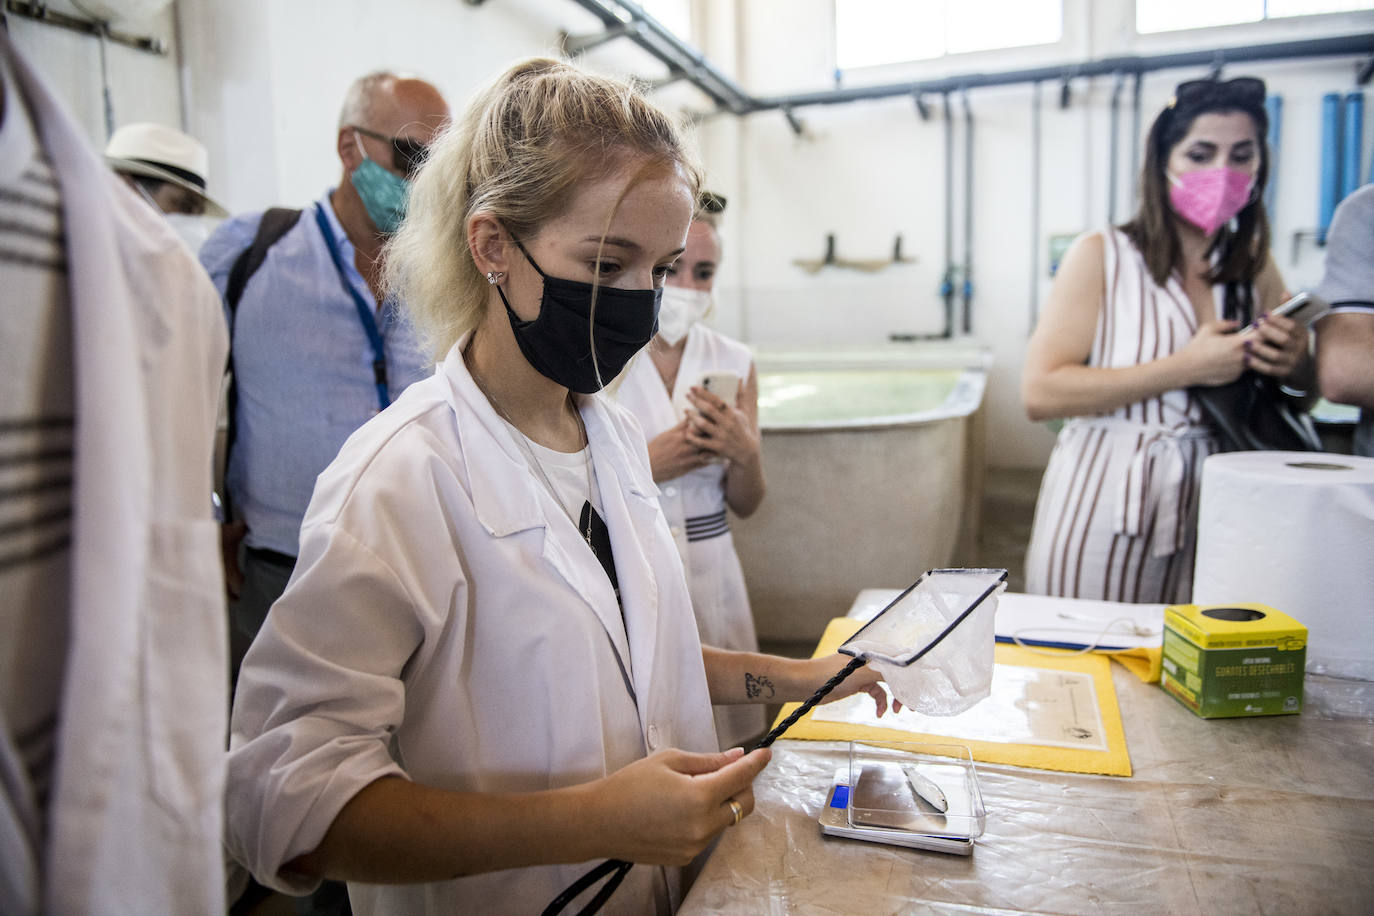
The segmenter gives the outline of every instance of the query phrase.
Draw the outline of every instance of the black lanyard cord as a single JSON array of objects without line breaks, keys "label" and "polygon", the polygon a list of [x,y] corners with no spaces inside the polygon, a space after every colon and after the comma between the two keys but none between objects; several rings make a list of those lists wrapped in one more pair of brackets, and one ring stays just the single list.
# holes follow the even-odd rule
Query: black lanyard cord
[{"label": "black lanyard cord", "polygon": [[[576,897],[605,875],[615,872],[596,896],[579,912],[577,916],[590,916],[598,912],[615,891],[634,863],[623,860],[609,859],[590,870],[567,888],[546,907],[541,916],[556,916]],[[753,749],[768,747],[799,719],[822,700],[839,684],[867,662],[864,657],[854,657],[849,664],[825,683],[791,714],[770,731]]]},{"label": "black lanyard cord", "polygon": [[608,859],[584,874],[555,898],[543,911],[542,916],[555,916],[571,903],[571,901],[606,875],[610,877],[593,899],[583,909],[578,912],[578,916],[591,916],[599,911],[617,889],[634,864],[626,860]]}]

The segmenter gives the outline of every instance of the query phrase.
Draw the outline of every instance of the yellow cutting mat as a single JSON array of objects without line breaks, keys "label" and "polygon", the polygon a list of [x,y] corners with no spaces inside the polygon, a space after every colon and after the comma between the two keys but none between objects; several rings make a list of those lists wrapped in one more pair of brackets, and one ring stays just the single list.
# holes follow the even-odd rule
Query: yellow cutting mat
[{"label": "yellow cutting mat", "polygon": [[[967,746],[976,761],[1068,772],[1125,776],[1132,774],[1119,707],[1111,678],[1110,661],[1103,655],[1066,653],[1054,656],[1028,651],[1015,645],[999,644],[995,647],[996,664],[1081,673],[1092,677],[1107,745],[1107,751],[973,740],[948,735],[920,734],[905,730],[875,727],[852,723],[814,721],[810,711],[785,733],[786,738],[845,741],[858,739],[897,740],[962,744]],[[837,618],[830,622],[813,656],[830,655],[864,623],[858,619]],[[782,721],[801,704],[793,703],[783,707],[777,721]]]}]

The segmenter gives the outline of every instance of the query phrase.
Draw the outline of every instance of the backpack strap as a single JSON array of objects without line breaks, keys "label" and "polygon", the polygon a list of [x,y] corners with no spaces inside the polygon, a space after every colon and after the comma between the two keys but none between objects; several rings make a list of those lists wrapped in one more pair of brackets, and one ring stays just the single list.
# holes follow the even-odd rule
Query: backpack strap
[{"label": "backpack strap", "polygon": [[265,260],[269,249],[296,224],[302,213],[300,209],[272,208],[264,212],[253,240],[249,246],[243,250],[233,264],[229,273],[225,295],[225,302],[230,314],[231,325],[239,301],[249,281]]},{"label": "backpack strap", "polygon": [[[224,469],[227,478],[230,457],[237,430],[236,416],[237,394],[232,343],[237,306],[252,276],[264,263],[270,248],[296,225],[302,213],[301,209],[271,208],[264,212],[252,241],[235,260],[229,272],[224,299],[228,312],[230,347],[226,372],[229,377],[227,396],[227,426],[224,456]],[[233,512],[227,484],[223,487],[222,502],[224,521],[233,521]]]}]

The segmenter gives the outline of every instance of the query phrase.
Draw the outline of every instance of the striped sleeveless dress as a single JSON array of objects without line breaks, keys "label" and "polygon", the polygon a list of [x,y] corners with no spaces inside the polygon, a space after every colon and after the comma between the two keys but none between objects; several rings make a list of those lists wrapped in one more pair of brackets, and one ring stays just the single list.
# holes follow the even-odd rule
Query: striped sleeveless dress
[{"label": "striped sleeveless dress", "polygon": [[[1189,601],[1192,587],[1198,496],[1204,458],[1218,450],[1218,442],[1205,424],[1201,409],[1186,390],[1176,390],[1096,416],[1073,418],[1061,430],[1041,484],[1026,561],[1026,588],[1029,593],[1139,603],[1177,603]],[[1123,368],[1160,359],[1183,348],[1198,331],[1196,313],[1176,274],[1163,286],[1155,283],[1140,252],[1123,232],[1113,228],[1103,230],[1106,296],[1087,365],[1102,368]],[[1223,285],[1214,287],[1218,315],[1222,314]]]}]

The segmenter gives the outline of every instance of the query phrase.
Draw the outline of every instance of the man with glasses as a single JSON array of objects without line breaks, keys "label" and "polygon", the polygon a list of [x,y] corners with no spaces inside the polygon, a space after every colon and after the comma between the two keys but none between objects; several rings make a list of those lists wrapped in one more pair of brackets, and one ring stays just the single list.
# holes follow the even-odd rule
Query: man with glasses
[{"label": "man with glasses", "polygon": [[226,468],[225,567],[231,602],[231,661],[234,674],[273,602],[283,591],[295,562],[300,525],[318,474],[332,460],[346,437],[428,371],[428,363],[393,303],[385,302],[382,290],[382,249],[404,215],[409,178],[423,162],[425,148],[447,121],[450,110],[440,92],[428,82],[389,72],[376,72],[356,80],[347,92],[340,116],[335,145],[343,171],[338,184],[305,209],[243,214],[226,221],[201,248],[200,257],[223,298],[231,335],[232,378]]}]

